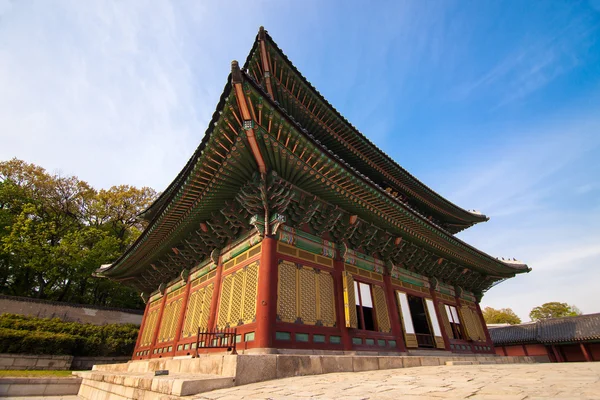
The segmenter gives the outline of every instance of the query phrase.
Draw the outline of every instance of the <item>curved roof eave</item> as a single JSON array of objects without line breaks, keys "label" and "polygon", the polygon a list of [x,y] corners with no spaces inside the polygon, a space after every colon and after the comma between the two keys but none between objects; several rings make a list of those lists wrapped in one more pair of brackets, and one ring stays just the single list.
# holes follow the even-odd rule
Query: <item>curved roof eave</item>
[{"label": "curved roof eave", "polygon": [[[379,153],[396,168],[400,173],[404,174],[412,180],[430,195],[434,198],[439,200],[451,209],[464,215],[465,221],[472,223],[464,228],[465,229],[477,223],[488,221],[489,217],[482,213],[467,210],[453,203],[430,188],[411,174],[372,142],[346,119],[334,106],[330,104],[322,94],[308,81],[279,47],[270,35],[265,31],[266,37],[280,55],[290,66],[293,72],[297,74],[300,78],[331,111],[342,121],[355,132],[358,136],[372,147],[375,151]],[[245,63],[243,69],[247,69],[250,60],[258,44],[258,34],[248,55]]]},{"label": "curved roof eave", "polygon": [[449,240],[453,240],[474,251],[486,258],[506,268],[507,267],[515,274],[530,272],[531,268],[521,261],[500,259],[492,256],[463,241],[445,230],[421,214],[416,210],[393,197],[380,186],[369,178],[359,172],[321,143],[303,127],[299,122],[294,120],[275,100],[270,97],[263,87],[244,71],[243,74],[247,81],[251,83],[253,87],[261,93],[263,97],[287,119],[289,123],[296,127],[300,133],[306,136],[315,145],[321,148],[324,154],[329,154],[334,162],[338,163],[352,174],[356,176],[381,193],[391,198],[399,205],[413,215],[445,234]]},{"label": "curved roof eave", "polygon": [[180,187],[192,170],[197,160],[207,144],[215,124],[218,120],[226,100],[231,91],[231,74],[229,74],[226,84],[222,93],[218,104],[212,116],[201,142],[183,168],[176,177],[154,202],[154,203],[137,216],[144,218],[144,214],[150,216],[148,225],[137,239],[126,250],[116,261],[111,264],[106,264],[97,269],[95,273],[99,276],[105,276],[127,256],[148,234],[151,227],[171,201],[177,192],[177,190]]}]

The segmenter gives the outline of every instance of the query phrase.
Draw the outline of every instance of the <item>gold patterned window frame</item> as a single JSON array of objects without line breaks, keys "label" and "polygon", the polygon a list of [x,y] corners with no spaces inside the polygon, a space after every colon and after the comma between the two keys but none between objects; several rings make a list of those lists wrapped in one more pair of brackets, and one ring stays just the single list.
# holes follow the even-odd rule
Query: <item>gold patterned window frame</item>
[{"label": "gold patterned window frame", "polygon": [[336,323],[336,317],[333,276],[327,270],[307,266],[282,259],[278,264],[277,314],[278,320],[282,322],[329,327],[334,327]]}]

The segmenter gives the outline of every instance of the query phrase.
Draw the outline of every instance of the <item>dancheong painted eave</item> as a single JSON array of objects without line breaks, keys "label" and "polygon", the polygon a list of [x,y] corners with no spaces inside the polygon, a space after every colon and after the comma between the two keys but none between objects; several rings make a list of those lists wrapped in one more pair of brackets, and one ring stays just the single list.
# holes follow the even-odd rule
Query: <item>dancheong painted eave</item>
[{"label": "dancheong painted eave", "polygon": [[[252,145],[250,135],[246,135],[245,124],[240,121],[241,110],[236,102],[236,95],[232,89],[232,79],[230,75],[216,110],[202,141],[184,168],[154,204],[142,216],[150,221],[147,228],[133,245],[113,264],[103,266],[97,271],[97,275],[123,281],[136,287],[143,287],[136,281],[142,271],[147,270],[163,281],[171,276],[163,271],[166,267],[155,260],[166,260],[178,264],[179,251],[177,247],[191,232],[206,245],[205,253],[227,242],[208,237],[215,229],[208,220],[223,212],[220,208],[234,199],[238,190],[252,178],[253,171],[258,171],[261,167],[253,155],[256,149],[265,151],[265,144],[269,136],[267,132],[261,133],[260,116],[249,122],[256,125],[260,143],[258,147]],[[237,71],[245,85],[244,89],[252,108],[251,96],[256,102],[261,114],[263,109],[281,119],[281,126],[288,130],[288,140],[293,134],[296,146],[301,142],[305,150],[324,160],[324,164],[330,165],[350,180],[354,181],[368,197],[393,208],[414,226],[420,227],[422,233],[413,238],[411,230],[395,234],[412,239],[434,252],[445,251],[465,266],[477,270],[480,266],[477,261],[488,266],[482,270],[494,281],[499,281],[530,270],[524,263],[500,261],[455,238],[447,224],[427,216],[427,209],[419,208],[395,195],[344,159],[304,126],[268,92],[267,81],[257,82],[250,71]],[[374,207],[359,202],[362,206],[363,220],[381,223],[383,231],[392,236],[391,227]],[[258,45],[256,40],[252,54]]]}]

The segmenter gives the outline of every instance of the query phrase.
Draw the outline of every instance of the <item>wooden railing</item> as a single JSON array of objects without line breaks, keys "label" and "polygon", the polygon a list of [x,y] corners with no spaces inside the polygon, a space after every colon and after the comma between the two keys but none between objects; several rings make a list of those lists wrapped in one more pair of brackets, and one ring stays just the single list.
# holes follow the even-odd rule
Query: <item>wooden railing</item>
[{"label": "wooden railing", "polygon": [[237,328],[232,328],[218,329],[214,331],[205,331],[198,328],[198,330],[196,342],[195,357],[198,357],[198,350],[201,348],[220,348],[227,349],[227,351],[231,351],[231,354],[237,354],[236,349],[236,344]]},{"label": "wooden railing", "polygon": [[418,345],[418,347],[429,347],[434,348],[435,346],[434,340],[432,335],[428,334],[418,334],[417,332],[416,336]]}]

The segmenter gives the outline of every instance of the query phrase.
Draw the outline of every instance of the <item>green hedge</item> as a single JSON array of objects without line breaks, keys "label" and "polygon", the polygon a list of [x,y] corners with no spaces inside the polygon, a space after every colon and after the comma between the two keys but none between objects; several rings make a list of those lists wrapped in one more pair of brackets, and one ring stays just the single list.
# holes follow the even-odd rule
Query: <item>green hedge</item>
[{"label": "green hedge", "polygon": [[49,319],[10,314],[1,314],[0,319],[0,353],[17,353],[63,355],[84,356],[127,356],[132,355],[139,329],[137,325],[130,324],[110,324],[102,326],[72,322],[65,322],[57,318]]}]

